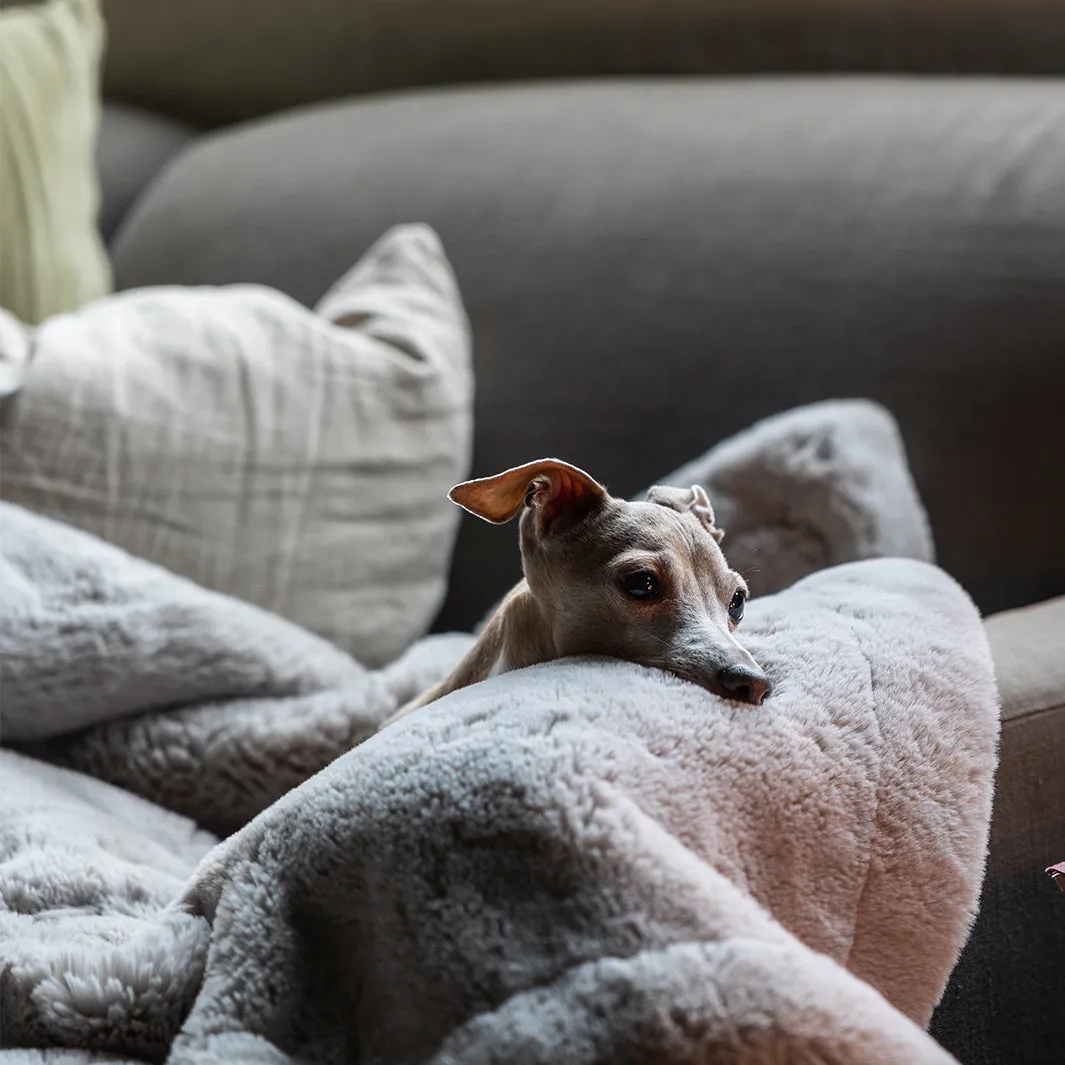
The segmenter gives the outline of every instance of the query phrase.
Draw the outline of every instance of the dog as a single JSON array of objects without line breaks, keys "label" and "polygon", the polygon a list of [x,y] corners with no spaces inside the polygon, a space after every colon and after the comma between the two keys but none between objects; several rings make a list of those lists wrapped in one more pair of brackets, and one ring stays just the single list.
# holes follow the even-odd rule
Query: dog
[{"label": "dog", "polygon": [[496,674],[563,657],[586,654],[609,656],[664,670],[731,700],[759,706],[771,693],[770,679],[734,636],[750,592],[742,576],[730,569],[719,545],[723,537],[704,488],[652,487],[643,502],[617,499],[585,471],[558,459],[546,458],[454,486],[448,498],[469,512],[493,524],[505,524],[520,514],[519,537],[524,577],[494,610],[476,642],[451,675],[396,712],[386,724],[445,695]]}]

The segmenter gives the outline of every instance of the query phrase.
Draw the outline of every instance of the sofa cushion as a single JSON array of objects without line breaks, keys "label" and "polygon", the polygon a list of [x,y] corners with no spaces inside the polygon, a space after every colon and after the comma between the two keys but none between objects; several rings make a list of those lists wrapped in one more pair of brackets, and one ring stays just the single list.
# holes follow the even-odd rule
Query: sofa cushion
[{"label": "sofa cushion", "polygon": [[285,4],[247,0],[105,0],[111,38],[106,77],[108,94],[206,124],[218,124],[296,105],[356,93],[492,79],[634,75],[750,74],[778,71],[870,71],[930,73],[1059,73],[1065,40],[1065,11],[1058,0],[661,0],[510,0],[390,0],[303,0],[297,18]]},{"label": "sofa cushion", "polygon": [[97,0],[54,0],[0,12],[0,229],[4,245],[0,261],[0,306],[28,322],[37,322],[51,314],[69,310],[110,290],[110,266],[96,227],[99,192],[92,153],[99,119],[99,67],[105,34]]},{"label": "sofa cushion", "polygon": [[[1058,397],[1065,391],[1065,255],[1065,94],[1055,82],[816,80],[558,85],[403,96],[315,109],[222,133],[184,152],[141,202],[114,248],[119,284],[262,281],[312,303],[359,249],[396,217],[421,217],[444,236],[477,337],[477,470],[503,469],[545,454],[561,454],[627,496],[761,417],[818,399],[861,396],[879,401],[895,415],[933,528],[939,561],[972,592],[985,613],[1065,592]],[[469,628],[518,575],[513,541],[471,518],[463,524],[443,626]]]},{"label": "sofa cushion", "polygon": [[414,225],[389,232],[310,312],[277,291],[258,286],[141,289],[99,301],[77,313],[47,320],[33,335],[34,355],[0,434],[3,498],[76,526],[207,586],[268,608],[338,644],[370,666],[393,659],[430,626],[443,595],[459,515],[445,492],[467,474],[471,428],[471,373],[467,324],[451,269],[433,232]]}]

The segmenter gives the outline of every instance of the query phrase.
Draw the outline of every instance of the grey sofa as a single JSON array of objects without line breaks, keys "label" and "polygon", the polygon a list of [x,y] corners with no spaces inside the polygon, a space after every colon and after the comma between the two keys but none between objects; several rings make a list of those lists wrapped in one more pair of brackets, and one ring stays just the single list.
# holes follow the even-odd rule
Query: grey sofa
[{"label": "grey sofa", "polygon": [[[1065,902],[1042,869],[1065,858],[1065,599],[1065,572],[1065,79],[901,76],[950,59],[949,71],[1065,73],[1065,16],[1054,0],[978,4],[980,17],[950,26],[959,4],[850,4],[863,18],[800,26],[784,17],[723,21],[733,35],[693,53],[677,27],[700,6],[675,0],[661,8],[673,21],[634,53],[632,19],[596,35],[551,4],[535,26],[542,62],[516,41],[529,24],[485,14],[500,5],[473,5],[488,30],[464,35],[413,3],[421,21],[383,23],[375,5],[317,1],[303,14],[309,21],[345,8],[336,26],[294,23],[288,45],[274,6],[239,0],[204,6],[111,1],[112,49],[100,150],[105,229],[119,286],[263,281],[310,303],[391,223],[421,219],[441,232],[473,319],[478,386],[475,467],[479,475],[552,452],[590,469],[619,493],[631,493],[756,418],[820,397],[871,396],[895,412],[933,525],[939,559],[986,612],[1004,700],[1002,757],[982,911],[932,1029],[965,1065],[1036,1065],[1060,1061],[1065,1038]],[[517,574],[514,538],[467,520],[454,560],[450,595],[436,627],[469,628]],[[325,100],[342,92],[454,79],[470,75],[627,74],[639,77],[489,84]],[[899,76],[723,77],[720,70],[781,69],[790,53],[796,69],[844,67],[900,71]],[[357,35],[376,9],[373,42],[403,58],[393,69]],[[719,73],[719,77],[667,79],[650,75]],[[351,44],[352,71],[342,64],[344,40]]]}]

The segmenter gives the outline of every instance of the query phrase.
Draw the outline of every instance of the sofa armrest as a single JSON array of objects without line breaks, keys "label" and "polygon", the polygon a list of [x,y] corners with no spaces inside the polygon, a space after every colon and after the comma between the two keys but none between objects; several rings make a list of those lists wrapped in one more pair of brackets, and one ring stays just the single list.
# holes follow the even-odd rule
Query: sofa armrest
[{"label": "sofa armrest", "polygon": [[1061,713],[1065,707],[1065,596],[1030,607],[1002,612],[986,620],[985,627],[992,648],[1003,704],[1002,720],[1004,725],[1044,713]]},{"label": "sofa armrest", "polygon": [[1044,869],[1065,859],[1065,599],[1061,598],[992,616],[985,622],[1002,700],[1002,732],[988,860],[979,917],[933,1022],[933,1033],[966,1065],[991,1065],[996,1062],[1041,1063],[1059,1059],[1061,1001],[1065,1001],[1065,971],[1059,961],[1065,954],[1065,901]]},{"label": "sofa armrest", "polygon": [[1037,866],[1041,872],[1050,864],[1065,859],[1065,596],[1032,607],[1000,613],[986,620],[986,630],[992,649],[1002,702],[1002,738],[988,869],[1005,866],[1018,873]]}]

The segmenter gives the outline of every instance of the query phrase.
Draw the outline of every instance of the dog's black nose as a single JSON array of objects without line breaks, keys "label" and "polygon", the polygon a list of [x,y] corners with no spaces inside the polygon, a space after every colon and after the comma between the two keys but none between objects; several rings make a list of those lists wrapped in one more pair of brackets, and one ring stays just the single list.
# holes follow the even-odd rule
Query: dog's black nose
[{"label": "dog's black nose", "polygon": [[771,686],[767,676],[760,670],[741,665],[733,665],[722,668],[718,673],[717,680],[726,695],[731,698],[758,706],[771,694]]}]

